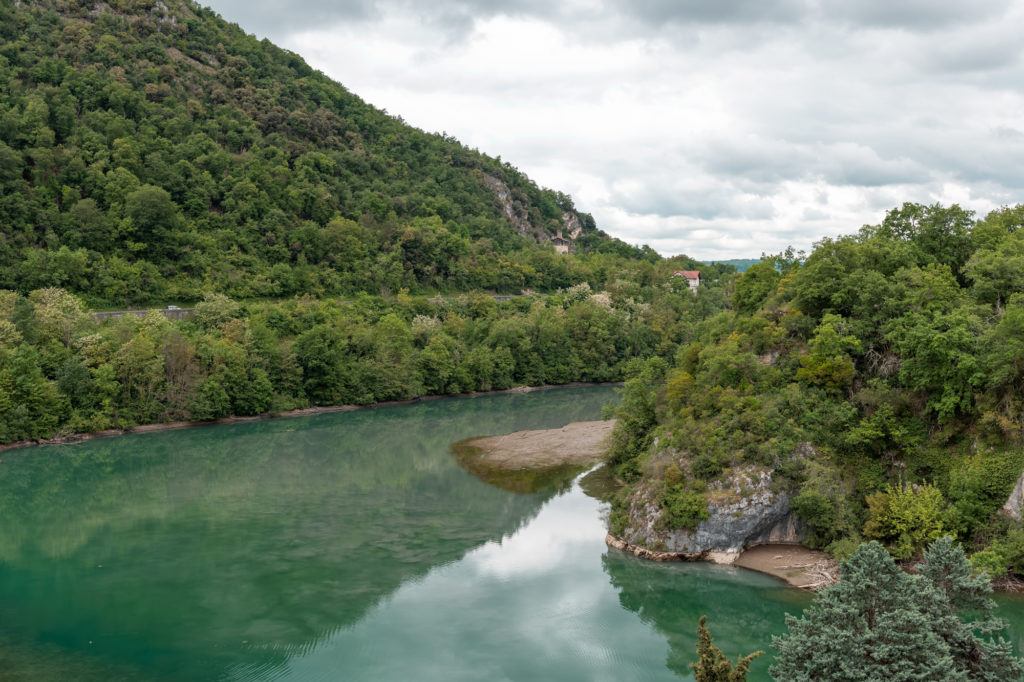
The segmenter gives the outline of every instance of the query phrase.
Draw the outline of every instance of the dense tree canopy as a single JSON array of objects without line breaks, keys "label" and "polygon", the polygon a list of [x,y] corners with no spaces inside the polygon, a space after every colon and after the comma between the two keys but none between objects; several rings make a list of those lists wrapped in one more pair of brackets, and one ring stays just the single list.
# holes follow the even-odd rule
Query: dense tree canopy
[{"label": "dense tree canopy", "polygon": [[70,431],[88,431],[181,419],[204,420],[319,405],[360,404],[409,399],[424,395],[505,389],[520,385],[619,381],[644,357],[665,367],[678,345],[689,338],[695,322],[727,302],[727,276],[695,293],[674,291],[668,279],[673,263],[661,264],[662,286],[641,287],[622,281],[596,292],[585,283],[554,294],[512,298],[501,303],[481,292],[447,298],[408,295],[383,298],[360,294],[351,300],[303,297],[277,303],[239,303],[222,294],[207,294],[186,319],[172,323],[159,311],[98,323],[77,297],[57,288],[34,290],[26,296],[0,291],[0,442],[39,438]]},{"label": "dense tree canopy", "polygon": [[[620,475],[634,483],[610,518],[621,521],[631,507],[638,515],[654,496],[660,503],[662,524],[686,528],[702,518],[705,490],[736,467],[754,465],[773,470],[777,486],[789,493],[793,509],[809,528],[809,543],[843,557],[864,538],[881,540],[897,558],[918,556],[930,540],[950,532],[980,556],[976,561],[997,575],[1010,570],[1024,575],[1024,532],[1019,523],[997,514],[1024,468],[1024,287],[1018,266],[1024,211],[1020,206],[1000,209],[979,220],[957,206],[906,204],[890,212],[880,225],[864,227],[853,235],[823,239],[809,255],[780,254],[748,269],[734,284],[732,310],[710,316],[698,324],[691,343],[680,348],[664,382],[629,383],[612,443]],[[680,499],[687,499],[687,513],[673,513]]]},{"label": "dense tree canopy", "polygon": [[[606,237],[566,194],[539,188],[511,165],[466,148],[449,136],[427,134],[370,106],[287,51],[246,34],[189,0],[28,0],[0,5],[0,287],[22,291],[59,286],[99,306],[194,301],[210,290],[240,298],[410,290],[553,290],[586,281],[599,286],[624,260],[656,261],[658,254]],[[576,257],[556,257],[549,240],[559,230],[575,234]]]}]

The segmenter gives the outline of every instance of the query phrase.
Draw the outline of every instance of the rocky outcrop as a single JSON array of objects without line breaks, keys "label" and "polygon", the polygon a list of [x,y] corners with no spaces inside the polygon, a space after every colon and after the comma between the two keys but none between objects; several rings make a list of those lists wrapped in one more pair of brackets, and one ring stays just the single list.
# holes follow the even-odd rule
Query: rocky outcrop
[{"label": "rocky outcrop", "polygon": [[653,550],[632,544],[609,533],[605,540],[607,545],[616,549],[632,553],[638,557],[654,561],[660,561],[664,562],[673,561],[680,561],[685,558],[678,553]]},{"label": "rocky outcrop", "polygon": [[485,185],[495,196],[504,215],[515,227],[518,234],[524,237],[537,237],[537,230],[530,222],[526,211],[514,200],[511,190],[501,179],[485,173],[483,177]]},{"label": "rocky outcrop", "polygon": [[1007,501],[1002,508],[1003,513],[1012,518],[1018,521],[1022,520],[1022,510],[1024,510],[1024,474],[1022,474],[1016,484]]},{"label": "rocky outcrop", "polygon": [[[483,172],[482,177],[485,185],[494,195],[503,214],[515,227],[517,232],[521,236],[531,238],[540,243],[552,241],[551,235],[542,228],[531,223],[527,210],[514,196],[512,191],[504,181],[499,178]],[[557,238],[562,239],[571,243],[580,236],[584,228],[578,214],[572,211],[563,211],[561,218],[561,227],[558,232]]]},{"label": "rocky outcrop", "polygon": [[709,518],[697,524],[696,529],[664,529],[660,523],[662,512],[654,489],[642,487],[634,493],[626,528],[620,540],[627,545],[626,549],[640,556],[652,551],[688,560],[708,559],[720,563],[732,563],[745,548],[766,544],[797,544],[805,538],[805,528],[790,508],[788,493],[773,490],[771,473],[768,469],[751,465],[734,469],[721,481],[710,485],[707,493]]},{"label": "rocky outcrop", "polygon": [[568,234],[570,239],[574,240],[579,237],[583,230],[583,226],[577,214],[566,211],[564,211],[562,215],[562,221],[564,229]]}]

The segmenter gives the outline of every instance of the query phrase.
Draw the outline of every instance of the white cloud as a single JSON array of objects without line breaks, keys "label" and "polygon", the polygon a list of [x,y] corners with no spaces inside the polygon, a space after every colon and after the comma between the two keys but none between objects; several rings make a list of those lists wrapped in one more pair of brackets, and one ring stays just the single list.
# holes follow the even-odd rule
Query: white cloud
[{"label": "white cloud", "polygon": [[428,6],[392,0],[273,7],[216,0],[214,8],[296,52],[370,102],[426,130],[450,133],[470,146],[514,164],[543,185],[565,191],[607,231],[632,243],[648,243],[663,253],[683,252],[704,259],[752,256],[793,246],[806,249],[821,236],[852,232],[905,201],[955,201],[982,213],[996,206],[1024,201],[1024,66],[1016,30],[1024,16],[1024,3],[1005,0],[846,3],[835,0],[628,3],[623,0],[578,0],[572,2],[441,0]]}]

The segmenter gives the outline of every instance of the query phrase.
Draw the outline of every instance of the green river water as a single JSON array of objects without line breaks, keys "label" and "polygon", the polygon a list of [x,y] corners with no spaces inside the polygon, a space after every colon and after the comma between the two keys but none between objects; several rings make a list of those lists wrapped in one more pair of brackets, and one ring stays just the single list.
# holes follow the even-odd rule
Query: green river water
[{"label": "green river water", "polygon": [[[596,387],[422,402],[404,406],[96,440],[73,446],[29,448],[0,455],[0,680],[184,680],[689,680],[697,619],[707,613],[714,637],[729,656],[770,646],[771,635],[784,632],[784,613],[799,613],[811,597],[759,573],[703,564],[654,564],[608,549],[603,542],[602,504],[582,493],[577,483],[531,494],[512,493],[482,482],[458,467],[450,445],[468,437],[558,426],[599,417],[601,406],[615,398],[611,388]],[[1015,636],[1024,631],[1023,602],[1003,597],[1001,610]],[[750,681],[767,680],[768,655],[757,660]]]}]

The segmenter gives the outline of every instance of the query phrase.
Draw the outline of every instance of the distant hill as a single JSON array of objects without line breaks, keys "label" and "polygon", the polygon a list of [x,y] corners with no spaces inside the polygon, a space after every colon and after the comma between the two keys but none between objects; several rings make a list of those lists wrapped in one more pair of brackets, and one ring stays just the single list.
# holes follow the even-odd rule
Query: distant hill
[{"label": "distant hill", "polygon": [[248,35],[207,8],[180,0],[28,0],[0,5],[0,287],[23,291],[57,285],[99,304],[143,303],[156,300],[195,300],[211,289],[242,298],[369,291],[552,288],[571,285],[589,274],[571,259],[555,255],[550,241],[561,231],[575,253],[657,261],[654,251],[635,248],[598,231],[590,214],[577,212],[569,195],[541,188],[511,165],[468,148],[449,136],[427,134],[371,106],[307,65],[299,56]]},{"label": "distant hill", "polygon": [[743,272],[751,266],[762,261],[758,258],[756,259],[735,259],[711,261],[711,262],[725,265],[729,265],[733,267],[739,272]]}]

